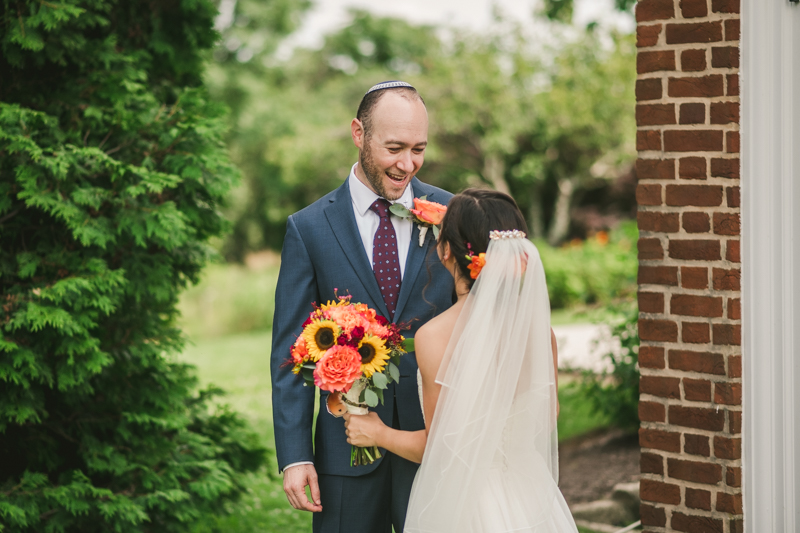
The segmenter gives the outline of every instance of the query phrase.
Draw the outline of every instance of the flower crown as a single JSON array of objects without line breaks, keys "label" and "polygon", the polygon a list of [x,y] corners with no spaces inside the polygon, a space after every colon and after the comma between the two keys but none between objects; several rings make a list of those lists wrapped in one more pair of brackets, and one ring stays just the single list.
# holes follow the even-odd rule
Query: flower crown
[{"label": "flower crown", "polygon": [[[468,242],[465,243],[469,253],[464,257],[471,263],[466,266],[470,272],[471,279],[476,280],[486,262],[486,253],[475,254],[472,250],[471,244]],[[526,233],[516,229],[506,231],[494,230],[489,233],[490,240],[500,240],[520,238],[526,238]]]}]

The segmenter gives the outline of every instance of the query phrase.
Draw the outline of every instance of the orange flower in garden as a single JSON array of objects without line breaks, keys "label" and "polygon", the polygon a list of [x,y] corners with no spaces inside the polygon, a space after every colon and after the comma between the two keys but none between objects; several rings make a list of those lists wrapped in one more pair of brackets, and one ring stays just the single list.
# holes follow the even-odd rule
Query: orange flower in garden
[{"label": "orange flower in garden", "polygon": [[335,345],[327,351],[319,361],[314,372],[314,384],[322,390],[333,392],[338,391],[347,392],[355,380],[361,376],[361,357],[356,349],[348,346]]},{"label": "orange flower in garden", "polygon": [[440,225],[446,211],[446,207],[440,204],[419,198],[414,198],[415,209],[410,209],[410,212],[423,222],[435,225]]},{"label": "orange flower in garden", "polygon": [[470,263],[467,267],[470,271],[470,276],[472,279],[476,279],[485,265],[486,261],[484,252],[479,254],[470,256],[466,256]]},{"label": "orange flower in garden", "polygon": [[608,232],[604,231],[600,231],[596,233],[595,238],[599,244],[604,246],[604,245],[608,244],[609,240],[609,236]]}]

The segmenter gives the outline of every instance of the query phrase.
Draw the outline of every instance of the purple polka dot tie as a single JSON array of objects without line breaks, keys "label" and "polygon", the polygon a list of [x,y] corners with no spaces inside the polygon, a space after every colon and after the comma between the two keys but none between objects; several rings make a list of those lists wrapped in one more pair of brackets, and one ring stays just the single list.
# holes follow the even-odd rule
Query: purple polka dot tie
[{"label": "purple polka dot tie", "polygon": [[391,203],[380,197],[369,208],[380,217],[379,226],[374,236],[373,245],[373,267],[374,273],[390,315],[388,319],[393,319],[398,299],[401,283],[401,275],[398,252],[397,239],[394,227],[390,219],[389,210]]}]

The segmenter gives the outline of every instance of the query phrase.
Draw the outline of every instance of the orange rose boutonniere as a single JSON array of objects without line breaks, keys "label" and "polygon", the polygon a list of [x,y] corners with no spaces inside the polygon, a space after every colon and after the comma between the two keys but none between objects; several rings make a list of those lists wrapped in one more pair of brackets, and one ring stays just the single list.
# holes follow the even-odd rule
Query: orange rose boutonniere
[{"label": "orange rose boutonniere", "polygon": [[409,209],[401,204],[396,203],[391,206],[390,211],[397,216],[403,218],[412,218],[418,226],[420,230],[419,245],[423,246],[424,241],[428,228],[432,227],[434,238],[438,239],[440,225],[446,212],[446,206],[426,200],[426,195],[418,198],[414,198],[415,208]]}]

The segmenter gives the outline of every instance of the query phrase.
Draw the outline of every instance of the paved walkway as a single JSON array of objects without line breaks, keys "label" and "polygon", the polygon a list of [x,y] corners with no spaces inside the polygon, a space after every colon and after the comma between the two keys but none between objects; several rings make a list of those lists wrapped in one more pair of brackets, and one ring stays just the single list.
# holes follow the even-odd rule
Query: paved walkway
[{"label": "paved walkway", "polygon": [[575,324],[571,325],[553,326],[557,341],[559,354],[559,369],[589,369],[597,372],[610,368],[609,362],[603,356],[614,348],[618,347],[618,343],[613,342],[609,326],[600,324]]}]

